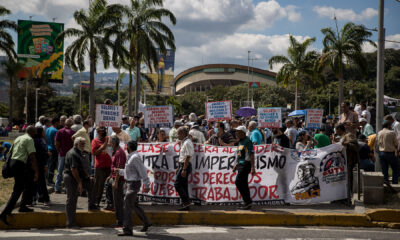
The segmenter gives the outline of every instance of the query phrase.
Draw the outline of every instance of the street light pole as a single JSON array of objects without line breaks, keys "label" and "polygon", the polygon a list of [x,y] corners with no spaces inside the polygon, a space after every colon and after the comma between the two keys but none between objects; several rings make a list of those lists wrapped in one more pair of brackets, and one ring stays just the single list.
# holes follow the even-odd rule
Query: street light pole
[{"label": "street light pole", "polygon": [[35,91],[35,121],[38,121],[38,92],[40,89],[41,88],[36,88]]},{"label": "street light pole", "polygon": [[250,78],[249,73],[250,58],[250,52],[251,52],[249,49],[248,54],[248,84],[247,99],[247,103],[249,103],[250,99],[250,94],[249,81],[250,83],[249,76]]},{"label": "street light pole", "polygon": [[[385,39],[384,18],[384,0],[379,0],[378,35],[378,40],[377,63],[377,84],[376,97],[377,101],[376,102],[376,112],[377,110],[376,119],[376,132],[378,133],[382,128],[382,122],[384,111],[383,112],[384,102],[384,43]],[[381,167],[379,159],[379,156],[377,156],[377,160],[375,166],[375,171],[381,171]],[[379,144],[376,144],[377,149]]]}]

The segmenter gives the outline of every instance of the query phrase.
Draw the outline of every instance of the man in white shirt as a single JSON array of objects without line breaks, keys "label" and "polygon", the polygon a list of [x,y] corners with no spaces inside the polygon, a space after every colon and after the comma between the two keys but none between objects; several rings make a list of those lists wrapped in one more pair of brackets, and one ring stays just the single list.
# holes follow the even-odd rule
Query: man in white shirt
[{"label": "man in white shirt", "polygon": [[199,125],[195,124],[194,124],[191,130],[189,131],[189,135],[191,135],[193,140],[193,142],[200,144],[204,144],[205,140],[206,142],[204,134],[199,130]]},{"label": "man in white shirt", "polygon": [[367,109],[367,107],[365,103],[361,104],[361,109],[362,111],[361,116],[358,117],[361,118],[361,117],[366,119],[368,124],[370,123],[371,118],[371,114]]},{"label": "man in white shirt", "polygon": [[152,224],[141,207],[139,206],[137,196],[140,190],[142,179],[145,186],[144,191],[145,193],[149,192],[150,188],[150,180],[147,174],[147,169],[142,162],[140,154],[137,151],[137,142],[133,141],[129,141],[127,145],[128,156],[128,160],[126,164],[124,169],[119,169],[117,168],[114,170],[116,174],[116,181],[118,181],[119,176],[123,176],[126,181],[126,192],[124,200],[124,209],[123,232],[117,235],[119,236],[133,236],[132,228],[133,230],[132,217],[132,211],[134,211],[142,222],[143,224],[142,232],[146,232]]},{"label": "man in white shirt", "polygon": [[294,128],[292,120],[287,120],[286,123],[287,130],[283,133],[289,138],[291,148],[295,148],[295,142],[297,134],[297,132],[296,128]]},{"label": "man in white shirt", "polygon": [[176,179],[174,184],[175,188],[178,193],[180,197],[182,202],[182,207],[178,210],[188,210],[191,204],[188,189],[188,177],[192,171],[192,166],[190,162],[193,157],[194,153],[194,147],[192,142],[188,136],[188,129],[184,127],[180,127],[177,131],[178,137],[181,143],[181,146],[179,156],[179,166],[176,172]]}]

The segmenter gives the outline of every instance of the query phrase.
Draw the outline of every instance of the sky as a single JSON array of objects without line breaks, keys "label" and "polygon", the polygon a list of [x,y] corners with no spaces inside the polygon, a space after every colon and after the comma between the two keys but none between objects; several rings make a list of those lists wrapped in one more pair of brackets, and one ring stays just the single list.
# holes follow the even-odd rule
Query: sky
[{"label": "sky", "polygon": [[[336,28],[333,18],[335,14],[340,28],[349,21],[358,24],[362,24],[371,29],[378,27],[378,0],[164,0],[164,7],[173,12],[177,19],[176,26],[169,25],[175,36],[176,46],[175,69],[175,76],[188,68],[204,64],[221,63],[248,65],[248,51],[250,51],[251,64],[258,68],[275,71],[279,70],[280,65],[270,70],[268,63],[269,58],[275,55],[285,55],[289,44],[289,34],[295,36],[297,40],[302,41],[311,37],[317,37],[311,48],[319,51],[323,48],[322,44],[323,36],[320,29],[328,27]],[[30,15],[34,21],[52,21],[64,23],[66,28],[78,27],[73,18],[73,13],[78,9],[87,8],[89,0],[2,0],[0,4],[11,10],[12,14],[7,17],[15,21],[20,20],[29,20]],[[386,30],[386,39],[400,41],[400,2],[393,0],[386,0],[384,10],[385,14],[384,23]],[[393,48],[400,49],[400,43],[386,42],[386,48]],[[130,0],[108,0],[109,4],[117,3],[128,4]],[[364,50],[368,52],[377,50],[369,44],[364,46]],[[99,65],[98,72],[105,71],[110,72],[116,69],[105,69]],[[373,32],[372,40],[377,42],[377,33]],[[66,39],[65,44],[65,49],[72,40]],[[16,34],[12,34],[16,43]]]}]

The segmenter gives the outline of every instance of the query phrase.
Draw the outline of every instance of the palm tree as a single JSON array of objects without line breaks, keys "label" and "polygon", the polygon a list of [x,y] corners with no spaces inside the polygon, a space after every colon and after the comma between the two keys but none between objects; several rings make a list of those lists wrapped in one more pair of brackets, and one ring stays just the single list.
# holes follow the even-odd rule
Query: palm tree
[{"label": "palm tree", "polygon": [[6,74],[9,78],[9,85],[10,83],[9,92],[9,123],[12,124],[13,120],[13,99],[15,92],[16,94],[16,89],[15,78],[18,72],[23,68],[23,64],[20,63],[15,61],[11,58],[8,62],[3,62],[2,65],[4,66]]},{"label": "palm tree", "polygon": [[179,114],[183,112],[182,104],[178,101],[176,100],[174,96],[169,97],[166,101],[167,106],[168,105],[172,105],[174,109],[174,112],[177,114]]},{"label": "palm tree", "polygon": [[93,120],[95,119],[94,77],[97,63],[101,59],[105,68],[108,68],[110,63],[110,58],[109,49],[113,48],[112,42],[105,36],[107,32],[114,28],[114,26],[120,23],[120,18],[115,11],[115,5],[107,6],[107,0],[93,0],[90,4],[89,9],[86,11],[83,9],[75,11],[74,18],[77,24],[81,26],[81,29],[70,28],[60,33],[57,37],[56,42],[62,41],[66,37],[73,37],[77,38],[67,48],[65,52],[65,63],[70,66],[75,71],[85,71],[85,56],[88,55],[90,64],[90,78],[89,95],[90,115]]},{"label": "palm tree", "polygon": [[307,52],[307,48],[315,41],[315,37],[307,39],[301,43],[296,40],[291,34],[289,37],[290,44],[287,50],[288,57],[280,55],[274,56],[269,59],[269,65],[271,70],[275,64],[284,64],[277,74],[276,79],[277,83],[282,83],[286,87],[291,84],[295,84],[295,110],[299,109],[298,94],[299,86],[300,84],[305,85],[306,81],[311,80],[309,79],[316,80],[315,69],[315,63],[318,58],[318,53],[315,51],[311,51]]},{"label": "palm tree", "polygon": [[[363,75],[367,73],[367,62],[362,52],[362,47],[363,43],[368,42],[376,47],[376,44],[368,38],[373,34],[362,25],[357,25],[350,22],[344,25],[344,27],[339,31],[335,17],[336,28],[336,32],[329,27],[327,28],[321,29],[321,31],[325,36],[323,40],[323,44],[324,46],[322,55],[319,63],[320,67],[329,67],[334,73],[339,81],[339,106],[344,101],[343,84],[344,78],[343,76],[345,65],[352,65],[358,68]],[[340,107],[339,109],[339,115],[340,113]]]},{"label": "palm tree", "polygon": [[143,60],[148,67],[149,66],[153,65],[156,70],[158,61],[157,56],[157,48],[164,53],[168,47],[175,50],[175,40],[172,32],[167,25],[162,22],[162,18],[165,17],[169,19],[174,26],[176,23],[176,19],[173,13],[163,7],[163,0],[130,0],[130,5],[121,6],[120,10],[127,20],[123,28],[124,33],[121,37],[120,41],[123,43],[128,43],[129,56],[136,65],[136,83],[135,106],[135,114],[138,114],[139,97],[140,99],[141,81],[137,80],[141,78],[140,67]]},{"label": "palm tree", "polygon": [[[0,21],[0,52],[5,52],[9,59],[17,58],[17,55],[14,50],[14,42],[10,33],[5,30],[9,29],[14,31],[18,31],[18,27],[16,23],[5,19]],[[0,6],[0,17],[4,17],[7,15],[11,13],[11,11],[2,6]]]}]

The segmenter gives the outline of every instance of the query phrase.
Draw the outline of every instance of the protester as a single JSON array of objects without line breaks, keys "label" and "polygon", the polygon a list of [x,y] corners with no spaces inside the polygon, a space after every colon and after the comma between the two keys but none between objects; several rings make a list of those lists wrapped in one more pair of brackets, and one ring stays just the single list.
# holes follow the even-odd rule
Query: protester
[{"label": "protester", "polygon": [[60,123],[58,127],[58,130],[64,128],[65,127],[66,119],[67,121],[67,116],[63,115],[60,117]]},{"label": "protester", "polygon": [[252,205],[252,200],[250,196],[248,181],[248,176],[250,172],[254,177],[256,173],[254,162],[254,155],[253,144],[251,140],[246,136],[246,129],[243,125],[236,128],[236,136],[239,140],[237,151],[237,160],[233,169],[233,172],[238,171],[238,173],[236,177],[235,184],[237,188],[242,196],[244,203],[238,208],[245,210],[250,209]]},{"label": "protester", "polygon": [[323,126],[321,126],[321,129],[317,130],[317,132],[314,136],[314,138],[317,143],[314,147],[315,149],[320,148],[327,146],[331,144],[331,141],[326,131],[327,131],[326,127],[327,125]]},{"label": "protester", "polygon": [[367,137],[373,134],[374,134],[374,132],[373,128],[368,122],[366,118],[360,118],[359,120],[361,128],[361,131],[362,135],[363,135]]},{"label": "protester", "polygon": [[389,165],[392,169],[392,183],[397,185],[398,181],[399,173],[400,169],[398,157],[398,144],[395,132],[390,129],[392,122],[386,120],[383,124],[383,129],[378,132],[377,141],[379,148],[379,158],[381,165],[383,174],[385,182],[389,182],[389,175],[388,173]]},{"label": "protester", "polygon": [[49,157],[47,165],[48,169],[47,170],[47,184],[52,185],[54,185],[54,172],[57,167],[58,163],[58,154],[57,150],[55,146],[55,140],[56,134],[58,130],[57,129],[59,125],[59,118],[54,118],[50,121],[52,122],[52,126],[46,129],[45,135],[46,137]]},{"label": "protester", "polygon": [[290,148],[290,141],[288,137],[281,131],[284,129],[280,128],[272,128],[271,130],[273,134],[273,138],[272,140],[273,144],[276,144],[282,147],[286,148]]},{"label": "protester", "polygon": [[123,115],[122,118],[122,125],[121,127],[124,132],[130,125],[129,118],[129,117],[125,115]]},{"label": "protester", "polygon": [[222,122],[217,122],[215,127],[214,130],[216,133],[208,139],[205,144],[210,144],[216,146],[234,146],[236,141],[235,137],[225,131],[225,124]]},{"label": "protester", "polygon": [[44,204],[44,206],[50,206],[50,200],[48,192],[46,185],[46,179],[45,174],[47,170],[47,163],[49,155],[48,154],[48,147],[46,143],[44,131],[42,127],[36,127],[36,134],[34,137],[34,143],[36,151],[35,156],[37,160],[38,170],[38,181],[36,184],[35,190],[33,196],[33,201],[35,202],[38,194],[38,197],[37,201]]},{"label": "protester", "polygon": [[113,153],[111,169],[111,177],[109,182],[112,187],[112,197],[116,215],[116,222],[112,227],[123,227],[123,213],[124,195],[123,188],[125,181],[124,177],[120,176],[117,181],[117,176],[114,169],[124,169],[126,162],[126,155],[124,151],[120,146],[120,139],[113,135],[110,139],[112,148],[113,148]]},{"label": "protester", "polygon": [[168,135],[166,134],[166,130],[162,128],[161,128],[158,133],[157,136],[157,141],[160,142],[168,142]]},{"label": "protester", "polygon": [[130,135],[124,131],[122,131],[120,127],[112,127],[113,133],[112,132],[111,136],[117,136],[121,142],[125,142],[126,143],[130,141],[131,139]]},{"label": "protester", "polygon": [[[82,193],[83,189],[87,189],[89,193],[93,192],[92,191],[93,183],[89,173],[89,164],[88,159],[84,150],[86,141],[83,137],[76,137],[74,141],[74,147],[68,151],[66,155],[65,162],[64,181],[67,194],[66,207],[66,228],[73,228],[77,227],[76,224],[75,219],[78,194]],[[89,194],[88,197],[88,210],[96,210],[93,195]]]},{"label": "protester", "polygon": [[287,120],[286,123],[286,129],[284,133],[288,138],[290,142],[290,146],[291,148],[295,148],[296,142],[297,131],[293,124],[293,121],[291,120]]},{"label": "protester", "polygon": [[147,193],[150,189],[150,180],[147,174],[147,170],[143,163],[140,155],[137,151],[137,142],[133,141],[129,141],[127,145],[128,157],[128,161],[126,164],[124,169],[119,169],[117,168],[114,170],[116,174],[116,181],[119,181],[119,177],[122,176],[126,179],[126,188],[127,190],[124,198],[123,223],[123,232],[117,235],[120,236],[133,236],[132,211],[134,211],[142,222],[143,224],[142,232],[146,232],[151,225],[152,225],[150,221],[143,210],[139,205],[137,195],[141,187],[143,180],[144,186],[144,192]]},{"label": "protester", "polygon": [[346,132],[353,134],[355,137],[357,134],[357,130],[359,126],[358,116],[355,112],[351,111],[350,110],[350,104],[347,102],[342,102],[341,104],[341,108],[342,114],[340,115],[339,124],[344,124],[345,128],[346,128]]},{"label": "protester", "polygon": [[176,120],[174,123],[174,127],[170,130],[169,134],[169,138],[170,142],[176,142],[178,138],[177,131],[178,128],[182,126],[182,122],[180,120]]},{"label": "protester", "polygon": [[9,225],[7,219],[7,215],[11,215],[11,213],[17,202],[17,201],[23,192],[22,198],[19,209],[19,212],[33,212],[33,209],[28,208],[26,205],[30,203],[32,196],[33,185],[38,179],[38,170],[37,161],[35,155],[36,150],[34,144],[33,138],[36,134],[36,130],[34,126],[27,126],[27,133],[23,135],[18,137],[14,142],[11,159],[12,159],[10,163],[11,169],[14,174],[14,182],[13,191],[8,202],[0,215],[0,219],[4,224]]},{"label": "protester", "polygon": [[250,139],[251,141],[254,145],[258,145],[262,144],[262,140],[263,138],[261,133],[257,128],[257,122],[253,121],[250,121],[249,124]]},{"label": "protester", "polygon": [[72,137],[72,140],[75,140],[75,138],[80,137],[84,139],[85,141],[85,146],[83,150],[84,152],[85,150],[85,154],[89,156],[89,155],[91,152],[91,144],[89,132],[90,124],[91,123],[87,120],[85,120],[82,125],[83,127],[76,132]]},{"label": "protester", "polygon": [[335,133],[334,132],[333,128],[330,123],[330,119],[328,123],[328,121],[326,117],[323,117],[322,120],[321,129],[324,129],[324,133],[326,136],[330,136]]},{"label": "protester", "polygon": [[295,147],[297,151],[303,151],[307,149],[311,149],[313,145],[312,139],[311,138],[306,131],[301,131],[303,132],[300,132],[298,137],[297,140],[296,147]]},{"label": "protester", "polygon": [[47,128],[51,127],[52,123],[50,118],[45,118],[44,123],[44,127],[43,125],[44,134],[46,132]]},{"label": "protester", "polygon": [[196,143],[202,144],[206,141],[204,135],[199,129],[199,125],[195,124],[194,124],[189,132],[189,134],[192,138],[193,142]]},{"label": "protester", "polygon": [[73,116],[73,120],[74,124],[71,127],[72,130],[76,132],[80,130],[82,128],[83,128],[82,122],[82,118],[81,115],[75,115]]},{"label": "protester", "polygon": [[129,128],[126,129],[126,133],[130,136],[130,140],[135,141],[140,141],[141,135],[140,130],[136,125],[136,118],[132,118],[130,122],[130,124]]},{"label": "protester", "polygon": [[362,110],[360,117],[364,118],[366,119],[368,124],[370,124],[371,118],[371,114],[367,109],[367,107],[365,103],[362,103],[361,106],[361,112]]},{"label": "protester", "polygon": [[213,125],[213,122],[209,122],[211,121],[207,122],[207,130],[208,128],[206,140],[208,141],[210,137],[214,135],[215,133]]},{"label": "protester", "polygon": [[181,199],[182,205],[179,210],[188,210],[191,204],[188,189],[188,180],[189,176],[192,171],[192,166],[191,161],[193,157],[194,153],[194,147],[192,142],[188,136],[188,130],[184,127],[180,127],[177,132],[179,141],[181,145],[179,155],[179,160],[178,158],[179,165],[176,171],[176,179],[174,184],[175,188],[179,195]]},{"label": "protester", "polygon": [[376,160],[372,161],[371,159],[375,159],[373,153],[373,152],[370,148],[367,143],[367,138],[365,135],[361,134],[359,137],[358,141],[359,147],[360,162],[359,166],[361,170],[362,169],[367,172],[373,172],[375,168],[374,161]]},{"label": "protester", "polygon": [[0,141],[0,161],[2,160],[6,160],[6,157],[12,146],[12,144],[8,142]]},{"label": "protester", "polygon": [[39,121],[37,123],[36,121],[35,127],[42,127],[42,128],[46,125],[44,124],[45,122],[46,117],[42,115],[42,116],[39,117]]},{"label": "protester", "polygon": [[138,124],[139,122],[138,127],[140,131],[140,138],[139,142],[148,142],[148,129],[145,128],[144,118],[142,118],[144,117],[140,118]]},{"label": "protester", "polygon": [[386,115],[384,118],[384,120],[389,122],[391,125],[391,129],[393,130],[397,137],[400,136],[400,122],[398,122],[398,121],[394,119],[392,115]]},{"label": "protester", "polygon": [[73,136],[75,132],[71,129],[72,124],[73,126],[73,122],[70,118],[65,121],[65,127],[57,131],[55,139],[55,146],[57,150],[58,154],[58,164],[56,180],[54,188],[56,194],[57,193],[62,193],[62,189],[61,185],[63,177],[63,173],[65,162],[65,157],[67,153],[73,146],[72,136]]},{"label": "protester", "polygon": [[108,176],[110,176],[111,170],[111,163],[112,161],[110,156],[107,152],[109,142],[109,138],[107,135],[107,131],[105,127],[97,127],[98,137],[92,141],[91,150],[92,153],[95,157],[95,169],[94,173],[95,177],[95,185],[93,190],[93,194],[95,198],[95,204],[98,206],[100,203],[102,196],[105,182]]}]

